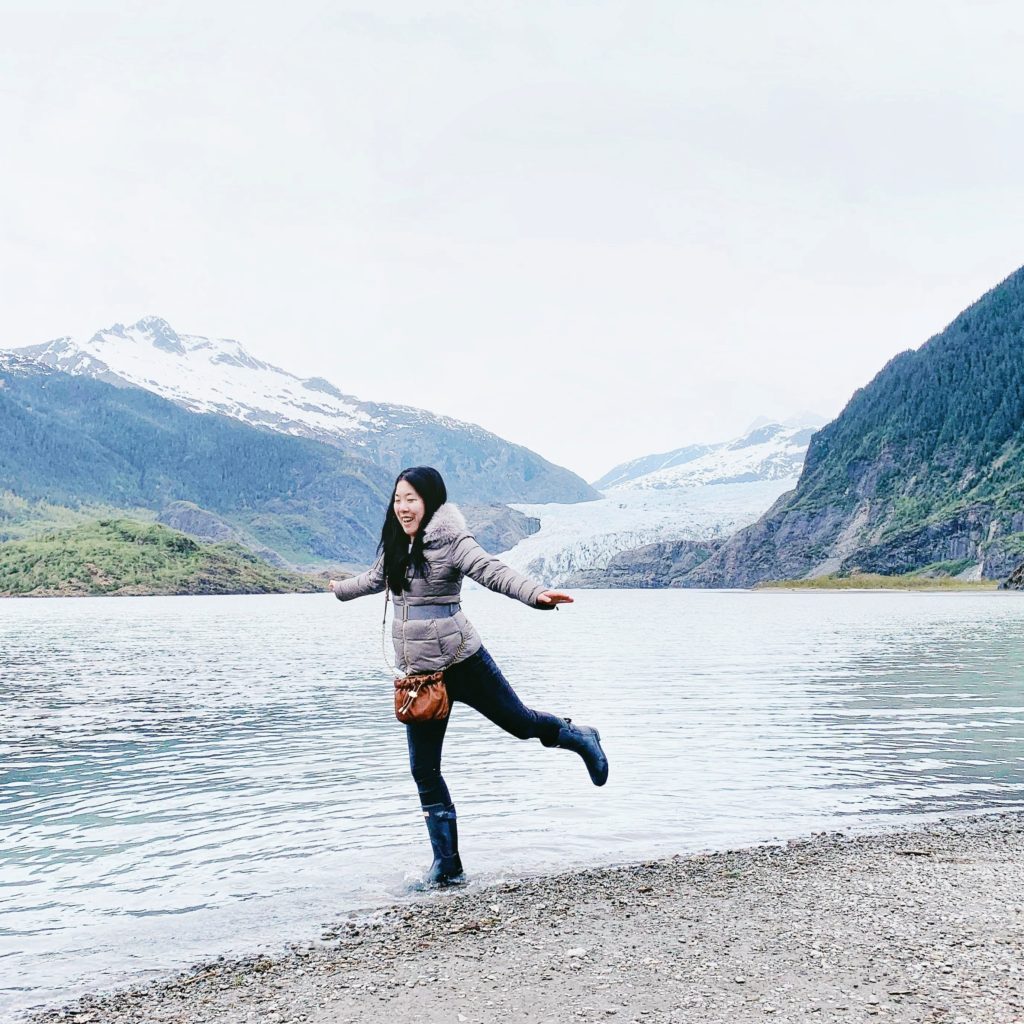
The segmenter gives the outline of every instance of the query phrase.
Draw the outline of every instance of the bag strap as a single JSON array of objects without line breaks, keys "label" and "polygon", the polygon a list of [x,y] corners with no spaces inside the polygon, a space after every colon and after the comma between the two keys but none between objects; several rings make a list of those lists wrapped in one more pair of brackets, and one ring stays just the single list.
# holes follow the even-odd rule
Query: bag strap
[{"label": "bag strap", "polygon": [[443,671],[446,671],[459,661],[465,651],[468,641],[466,635],[463,633],[460,645],[452,659]]},{"label": "bag strap", "polygon": [[386,597],[385,602],[384,615],[382,621],[381,647],[383,659],[389,670],[396,676],[400,675],[404,676],[406,673],[400,673],[396,667],[392,665],[387,655],[386,624],[388,607],[390,600],[390,585],[385,588]]}]

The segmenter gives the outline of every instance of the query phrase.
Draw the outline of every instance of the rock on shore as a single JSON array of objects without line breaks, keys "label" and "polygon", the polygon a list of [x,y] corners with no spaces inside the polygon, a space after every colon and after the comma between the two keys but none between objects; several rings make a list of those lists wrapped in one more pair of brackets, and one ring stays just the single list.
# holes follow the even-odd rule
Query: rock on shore
[{"label": "rock on shore", "polygon": [[965,818],[872,837],[822,833],[806,841],[570,873],[475,889],[442,892],[328,926],[319,942],[292,947],[281,955],[204,963],[184,975],[39,1014],[35,1021],[110,1024],[173,1022],[200,1024],[388,1022],[394,1024],[457,1022],[619,1021],[647,1024],[878,1021],[930,1024],[1010,1024],[1024,1018],[1024,813]]},{"label": "rock on shore", "polygon": [[508,550],[521,540],[539,531],[541,527],[540,520],[526,515],[503,504],[493,503],[489,504],[464,504],[460,506],[471,532],[486,552],[495,554]]},{"label": "rock on shore", "polygon": [[1024,562],[1021,562],[1001,585],[1001,589],[1024,590]]}]

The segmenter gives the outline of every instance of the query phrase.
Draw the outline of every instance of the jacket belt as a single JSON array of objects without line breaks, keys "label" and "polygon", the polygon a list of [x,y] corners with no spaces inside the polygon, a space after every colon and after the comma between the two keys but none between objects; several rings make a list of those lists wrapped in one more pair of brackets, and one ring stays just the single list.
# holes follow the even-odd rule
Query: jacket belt
[{"label": "jacket belt", "polygon": [[462,606],[458,603],[450,604],[426,605],[406,605],[404,618],[408,620],[415,619],[425,619],[451,617],[457,614]]}]

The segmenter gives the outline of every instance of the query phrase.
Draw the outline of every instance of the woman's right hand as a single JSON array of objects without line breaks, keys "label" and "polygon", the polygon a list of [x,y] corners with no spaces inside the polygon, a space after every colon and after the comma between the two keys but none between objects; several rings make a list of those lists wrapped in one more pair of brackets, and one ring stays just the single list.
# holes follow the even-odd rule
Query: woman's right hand
[{"label": "woman's right hand", "polygon": [[329,579],[329,589],[332,593],[336,593],[336,587],[341,581],[333,579]]}]

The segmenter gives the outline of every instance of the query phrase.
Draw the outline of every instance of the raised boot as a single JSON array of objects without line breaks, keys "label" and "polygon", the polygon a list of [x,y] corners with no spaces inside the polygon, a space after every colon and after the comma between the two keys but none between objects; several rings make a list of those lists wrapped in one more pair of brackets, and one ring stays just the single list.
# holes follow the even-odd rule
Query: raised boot
[{"label": "raised boot", "polygon": [[441,886],[463,883],[465,879],[458,848],[457,818],[454,806],[446,806],[440,803],[423,807],[422,809],[434,856],[433,862],[424,880],[428,886]]},{"label": "raised boot", "polygon": [[586,766],[594,785],[601,786],[607,782],[609,769],[608,760],[601,746],[599,732],[593,727],[576,725],[568,718],[563,720],[554,746],[574,751],[580,755]]}]

